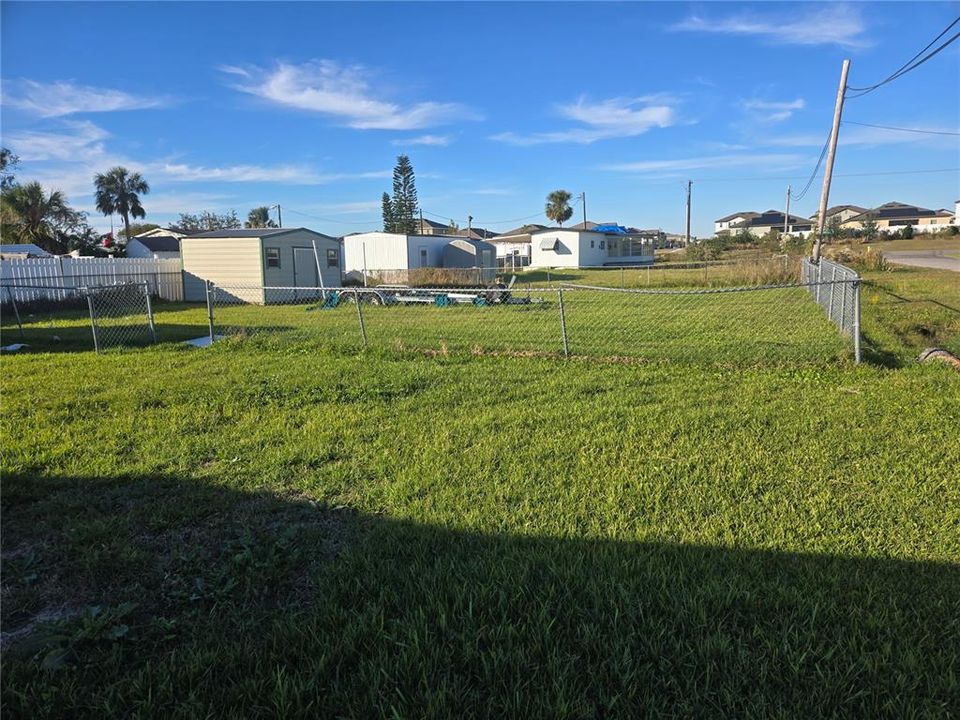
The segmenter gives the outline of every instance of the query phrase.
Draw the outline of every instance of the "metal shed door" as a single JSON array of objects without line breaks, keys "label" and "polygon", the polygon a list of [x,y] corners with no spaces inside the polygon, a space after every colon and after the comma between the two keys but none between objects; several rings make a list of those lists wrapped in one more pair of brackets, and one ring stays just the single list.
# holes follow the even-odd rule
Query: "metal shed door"
[{"label": "metal shed door", "polygon": [[293,251],[294,255],[294,285],[299,288],[311,288],[311,291],[296,291],[298,298],[319,297],[320,291],[316,289],[320,285],[315,256],[313,248],[294,247]]}]

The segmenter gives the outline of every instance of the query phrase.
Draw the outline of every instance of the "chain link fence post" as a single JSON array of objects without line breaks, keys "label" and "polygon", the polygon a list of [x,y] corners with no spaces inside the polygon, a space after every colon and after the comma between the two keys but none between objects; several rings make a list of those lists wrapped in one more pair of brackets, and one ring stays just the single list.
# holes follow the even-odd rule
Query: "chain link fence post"
[{"label": "chain link fence post", "polygon": [[563,353],[565,358],[569,357],[569,351],[567,329],[565,316],[564,295],[563,289],[562,288],[558,290],[558,297],[563,349]]},{"label": "chain link fence post", "polygon": [[97,327],[95,310],[92,296],[89,291],[85,291],[86,298],[91,321],[91,326],[95,352],[99,354],[100,352],[100,346]]},{"label": "chain link fence post", "polygon": [[356,306],[360,331],[364,349],[368,348],[368,342],[361,305],[360,295],[355,287],[353,291],[354,297],[354,301]]},{"label": "chain link fence post", "polygon": [[152,344],[153,343],[157,343],[157,339],[150,295],[149,282],[146,281],[142,283],[143,287],[147,314],[148,326]]},{"label": "chain link fence post", "polygon": [[208,320],[208,332],[211,345],[215,340],[215,331],[214,320],[213,299],[214,287],[212,281],[206,279],[205,284],[206,299]]},{"label": "chain link fence post", "polygon": [[7,291],[12,307],[19,332],[20,339],[24,340],[24,334],[20,315],[16,300],[9,285],[4,287]]},{"label": "chain link fence post", "polygon": [[860,301],[861,279],[853,280],[853,291],[854,295],[853,300],[854,306],[853,329],[854,353],[855,363],[859,364],[861,361],[861,334]]}]

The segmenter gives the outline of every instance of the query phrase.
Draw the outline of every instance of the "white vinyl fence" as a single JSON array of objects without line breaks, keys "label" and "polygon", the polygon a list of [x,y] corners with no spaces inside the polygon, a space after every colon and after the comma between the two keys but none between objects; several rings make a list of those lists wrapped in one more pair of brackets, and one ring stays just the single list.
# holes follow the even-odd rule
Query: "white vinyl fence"
[{"label": "white vinyl fence", "polygon": [[60,300],[69,294],[68,290],[92,286],[115,285],[133,282],[146,283],[151,295],[169,301],[183,301],[182,262],[178,259],[128,258],[92,258],[54,257],[0,260],[0,285],[5,286],[4,293],[10,292],[16,301],[24,303],[43,300]]}]

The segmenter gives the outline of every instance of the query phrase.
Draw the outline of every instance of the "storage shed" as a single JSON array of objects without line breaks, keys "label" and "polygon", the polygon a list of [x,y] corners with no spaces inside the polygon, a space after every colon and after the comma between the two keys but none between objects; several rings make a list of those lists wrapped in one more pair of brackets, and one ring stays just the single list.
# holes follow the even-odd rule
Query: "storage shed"
[{"label": "storage shed", "polygon": [[263,288],[307,288],[336,287],[342,284],[340,245],[338,239],[304,228],[261,228],[220,230],[190,236],[180,240],[183,263],[185,299],[189,301],[205,301],[205,281],[212,281],[226,293],[233,294],[231,289],[237,290],[235,297],[246,302],[262,303],[282,301],[291,297],[290,290],[264,293]]},{"label": "storage shed", "polygon": [[442,255],[442,268],[477,268],[483,270],[482,276],[485,281],[492,280],[496,270],[496,249],[494,245],[485,241],[463,238],[450,240],[443,248]]},{"label": "storage shed", "polygon": [[176,259],[180,259],[180,248],[179,239],[172,235],[152,235],[150,236],[136,236],[129,241],[126,246],[126,256],[132,258]]}]

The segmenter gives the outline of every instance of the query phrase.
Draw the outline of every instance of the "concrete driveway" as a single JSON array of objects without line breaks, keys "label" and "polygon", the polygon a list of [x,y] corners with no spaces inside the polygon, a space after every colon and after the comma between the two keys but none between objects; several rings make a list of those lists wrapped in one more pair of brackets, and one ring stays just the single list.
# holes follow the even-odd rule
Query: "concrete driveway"
[{"label": "concrete driveway", "polygon": [[883,252],[884,257],[889,261],[898,264],[948,270],[960,272],[960,257],[948,257],[948,255],[958,255],[957,250],[917,250],[915,251],[899,251]]}]

